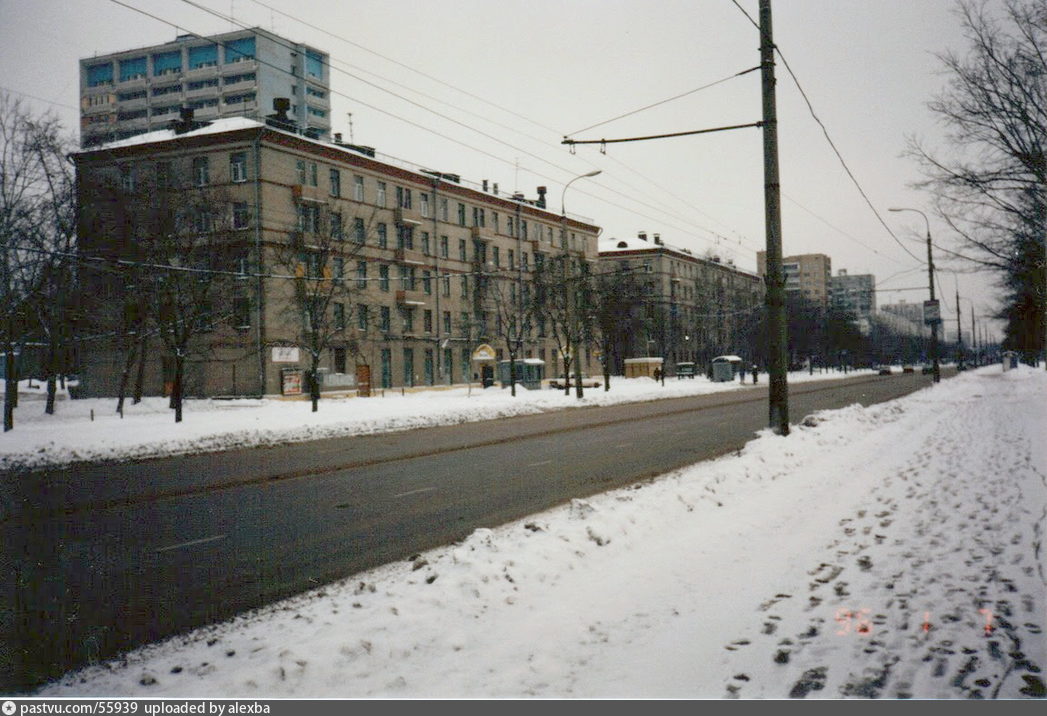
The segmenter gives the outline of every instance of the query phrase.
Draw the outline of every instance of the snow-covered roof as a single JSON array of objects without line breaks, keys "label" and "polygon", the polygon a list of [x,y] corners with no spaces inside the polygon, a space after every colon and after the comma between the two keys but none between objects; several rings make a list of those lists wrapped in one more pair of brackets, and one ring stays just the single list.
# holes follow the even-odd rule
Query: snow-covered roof
[{"label": "snow-covered roof", "polygon": [[84,150],[91,151],[107,150],[165,141],[181,138],[207,135],[265,126],[261,122],[243,117],[230,117],[211,121],[203,127],[179,134],[172,129],[162,129],[107,143]]},{"label": "snow-covered roof", "polygon": [[610,253],[641,250],[656,250],[664,248],[674,249],[671,247],[656,244],[651,241],[635,238],[628,238],[622,239],[611,238],[598,240],[598,249],[599,253]]}]

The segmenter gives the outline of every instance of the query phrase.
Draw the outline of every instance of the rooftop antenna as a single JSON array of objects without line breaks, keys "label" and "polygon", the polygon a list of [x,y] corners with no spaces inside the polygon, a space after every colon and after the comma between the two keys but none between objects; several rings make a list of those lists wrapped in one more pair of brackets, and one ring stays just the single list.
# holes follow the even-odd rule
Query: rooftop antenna
[{"label": "rooftop antenna", "polygon": [[350,144],[355,144],[353,129],[352,112],[347,113],[349,132]]},{"label": "rooftop antenna", "polygon": [[519,192],[519,172],[520,168],[518,156],[515,161],[514,186],[514,194]]}]

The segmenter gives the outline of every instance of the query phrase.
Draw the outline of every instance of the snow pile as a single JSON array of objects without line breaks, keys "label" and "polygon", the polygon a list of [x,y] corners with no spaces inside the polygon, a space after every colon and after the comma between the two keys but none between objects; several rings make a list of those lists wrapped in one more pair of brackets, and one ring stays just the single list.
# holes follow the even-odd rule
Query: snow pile
[{"label": "snow pile", "polygon": [[946,698],[1043,696],[1047,643],[1044,638],[1047,506],[1046,374],[1024,367],[1003,377],[997,369],[970,372],[902,399],[866,408],[857,406],[812,415],[786,439],[766,432],[736,454],[491,529],[478,529],[466,540],[355,577],[74,674],[41,690],[40,696],[329,697],[663,697],[670,698],[887,697]]},{"label": "snow pile", "polygon": [[[166,398],[147,398],[135,406],[127,399],[123,417],[115,414],[116,399],[62,400],[51,417],[44,414],[42,402],[28,401],[16,411],[15,429],[0,436],[0,470],[65,465],[81,461],[138,459],[365,434],[460,423],[540,413],[551,410],[616,404],[727,391],[753,390],[752,383],[712,383],[703,377],[687,380],[668,379],[663,386],[648,378],[626,379],[612,377],[611,390],[586,389],[582,401],[554,390],[528,391],[520,387],[514,399],[508,389],[467,387],[402,394],[391,390],[372,398],[324,398],[315,414],[307,400],[186,400],[183,423],[175,424]],[[790,374],[790,383],[870,375],[872,371],[844,373]],[[22,393],[40,398],[44,388],[29,388],[24,381]],[[762,375],[760,384],[766,387],[767,375]]]}]

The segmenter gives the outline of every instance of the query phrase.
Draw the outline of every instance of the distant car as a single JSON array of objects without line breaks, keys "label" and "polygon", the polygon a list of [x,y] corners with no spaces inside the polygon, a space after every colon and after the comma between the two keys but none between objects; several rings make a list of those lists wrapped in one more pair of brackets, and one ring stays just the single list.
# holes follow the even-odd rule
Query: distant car
[{"label": "distant car", "polygon": [[[933,364],[929,363],[924,363],[921,368],[921,373],[924,375],[933,374]],[[958,370],[966,370],[962,363],[958,366]]]},{"label": "distant car", "polygon": [[907,364],[906,364],[902,366],[902,372],[905,373],[914,373],[915,371],[914,366]]},{"label": "distant car", "polygon": [[877,369],[878,375],[891,375],[892,371],[891,367],[887,365],[880,365]]}]

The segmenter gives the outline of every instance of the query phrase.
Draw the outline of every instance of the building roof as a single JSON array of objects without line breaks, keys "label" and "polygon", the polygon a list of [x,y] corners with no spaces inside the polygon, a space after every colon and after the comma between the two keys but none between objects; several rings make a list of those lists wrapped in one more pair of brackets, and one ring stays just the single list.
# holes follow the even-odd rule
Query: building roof
[{"label": "building roof", "polygon": [[641,252],[665,252],[686,260],[691,260],[697,263],[704,263],[723,268],[748,277],[759,278],[758,274],[738,268],[733,262],[721,262],[718,257],[710,258],[697,256],[690,250],[670,245],[659,239],[657,241],[638,238],[610,238],[598,240],[598,255],[627,254]]},{"label": "building roof", "polygon": [[177,139],[221,133],[266,126],[262,123],[245,117],[231,117],[220,119],[212,120],[205,126],[177,135],[174,129],[163,129],[141,134],[135,136],[98,145],[85,149],[82,153],[89,153]]}]

